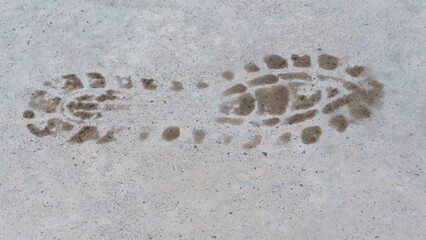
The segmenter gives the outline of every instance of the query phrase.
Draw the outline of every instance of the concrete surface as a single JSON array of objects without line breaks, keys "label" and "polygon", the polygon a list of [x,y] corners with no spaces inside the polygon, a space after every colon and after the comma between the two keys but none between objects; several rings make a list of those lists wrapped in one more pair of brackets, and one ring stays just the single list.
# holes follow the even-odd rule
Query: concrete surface
[{"label": "concrete surface", "polygon": [[[426,13],[423,0],[286,1],[124,1],[104,0],[14,1],[4,0],[0,2],[0,111],[0,239],[425,239],[425,117],[425,31]],[[361,120],[349,117],[347,130],[339,133],[329,123],[330,116],[320,111],[315,117],[300,124],[281,123],[273,127],[257,125],[265,117],[256,113],[238,118],[243,122],[239,125],[219,124],[220,106],[229,99],[221,94],[225,89],[263,74],[297,71],[290,59],[292,54],[310,55],[313,67],[301,69],[313,76],[326,73],[338,78],[353,80],[345,72],[346,66],[363,65],[367,75],[382,83],[384,94],[371,109],[371,116]],[[71,118],[66,109],[49,114],[39,110],[51,102],[34,103],[36,91],[41,90],[68,102],[84,94],[103,94],[105,89],[88,87],[91,80],[85,73],[97,72],[105,77],[109,89],[116,90],[117,99],[107,112],[103,107],[102,114],[83,123],[74,121],[75,129],[40,137],[31,134],[26,125],[34,124],[42,128],[52,116],[64,122]],[[98,139],[75,143],[69,141],[79,128],[89,125],[97,127]],[[61,77],[70,74],[77,75],[86,86],[75,93],[61,88]],[[269,69],[262,58],[275,53],[289,61],[286,70]],[[321,126],[322,132],[317,143],[303,144],[302,131],[308,126]],[[325,53],[339,58],[339,67],[333,72],[318,66],[317,58]],[[315,79],[303,91],[312,92],[336,85],[339,91],[347,91],[337,82]],[[124,89],[116,77],[131,77],[133,87]],[[243,66],[254,62],[261,70],[255,73],[247,72]],[[163,139],[163,131],[169,126],[179,127],[179,137],[173,131]],[[329,102],[323,90],[319,111]],[[154,87],[142,84],[141,78],[154,79]],[[22,117],[25,110],[35,111],[32,120]],[[290,134],[287,143],[276,141],[286,132]],[[107,144],[98,144],[101,136],[106,136]],[[193,130],[198,130],[194,143]]]}]

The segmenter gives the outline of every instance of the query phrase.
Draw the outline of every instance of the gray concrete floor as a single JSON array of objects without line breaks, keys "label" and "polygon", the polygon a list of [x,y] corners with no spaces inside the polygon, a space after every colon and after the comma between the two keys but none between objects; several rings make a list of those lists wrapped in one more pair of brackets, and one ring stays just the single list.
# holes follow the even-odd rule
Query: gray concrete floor
[{"label": "gray concrete floor", "polygon": [[[348,1],[327,0],[305,1],[77,1],[2,0],[0,4],[0,124],[0,239],[425,239],[425,107],[425,2],[404,0]],[[250,80],[266,74],[281,74],[302,71],[313,77],[310,81],[280,79],[278,84],[284,84],[291,105],[297,98],[291,87],[303,82],[299,93],[310,97],[320,90],[322,98],[310,109],[318,109],[316,116],[299,124],[288,124],[288,117],[304,111],[289,107],[276,126],[260,126],[260,122],[275,114],[261,114],[260,105],[247,116],[232,115],[232,103],[229,116],[219,110],[233,98],[222,93],[236,84],[245,84],[252,95],[273,88],[250,85]],[[332,114],[322,111],[334,98],[327,99],[326,88],[335,87],[339,92],[338,98],[355,92],[353,105],[362,102],[362,90],[348,90],[348,81],[368,85],[373,78],[384,87],[374,95],[375,100],[360,117],[352,112],[351,103]],[[84,95],[102,96],[109,89],[114,90],[107,101],[95,101],[101,114],[79,121],[69,104]],[[84,86],[73,91],[64,87],[64,75],[75,74]],[[338,133],[329,120],[338,113],[347,117],[347,128]],[[310,56],[311,64],[308,68],[297,67],[291,58],[293,54]],[[303,131],[317,125],[322,133],[308,145]],[[336,69],[317,61],[326,54],[337,57]],[[347,67],[364,66],[365,70],[360,77],[352,77],[345,72]],[[274,54],[286,59],[288,67],[279,59],[268,66],[264,58]],[[223,124],[217,119],[232,116],[239,124]],[[250,62],[256,64],[260,71],[250,72],[243,67]],[[105,79],[106,88],[89,87],[95,82],[102,85],[103,78],[91,72],[100,73]],[[73,124],[74,130],[66,131],[66,123]],[[178,128],[171,131],[163,133],[170,125]],[[60,97],[61,103],[56,107],[54,97]],[[40,131],[27,127],[33,123]],[[319,75],[334,77],[324,80]]]}]

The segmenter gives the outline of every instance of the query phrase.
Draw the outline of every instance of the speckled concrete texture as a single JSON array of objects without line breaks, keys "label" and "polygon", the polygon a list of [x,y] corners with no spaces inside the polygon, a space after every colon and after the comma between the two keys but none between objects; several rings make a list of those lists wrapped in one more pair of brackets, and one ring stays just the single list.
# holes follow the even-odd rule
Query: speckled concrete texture
[{"label": "speckled concrete texture", "polygon": [[0,239],[426,239],[425,158],[426,116],[425,101],[425,31],[426,13],[423,1],[418,0],[219,1],[166,1],[26,0],[16,1],[2,0],[0,4],[0,143]]}]

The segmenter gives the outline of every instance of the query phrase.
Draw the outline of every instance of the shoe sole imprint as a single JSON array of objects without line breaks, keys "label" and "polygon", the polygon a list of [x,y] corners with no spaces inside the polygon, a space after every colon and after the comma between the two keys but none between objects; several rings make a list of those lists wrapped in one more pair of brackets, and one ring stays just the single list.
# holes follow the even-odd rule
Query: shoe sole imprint
[{"label": "shoe sole imprint", "polygon": [[[284,125],[288,126],[288,131],[284,131],[276,140],[281,143],[288,143],[292,140],[294,126],[308,124],[300,131],[300,138],[304,144],[314,144],[320,139],[322,132],[321,124],[309,125],[317,118],[328,118],[326,124],[333,127],[338,132],[345,132],[350,122],[360,121],[371,116],[373,109],[379,106],[379,101],[384,95],[382,84],[372,78],[363,66],[346,67],[340,72],[341,62],[339,58],[326,54],[319,55],[316,61],[319,65],[313,66],[310,55],[301,56],[294,54],[290,57],[292,65],[281,56],[274,54],[263,57],[264,67],[251,63],[245,64],[244,69],[249,76],[249,81],[238,79],[232,71],[222,72],[223,79],[232,84],[222,91],[223,101],[218,104],[221,116],[214,118],[218,123],[242,127],[247,121],[252,125],[268,128]],[[48,82],[44,85],[57,94],[43,90],[35,92],[29,104],[30,109],[24,112],[23,118],[36,120],[36,113],[44,117],[53,116],[44,121],[45,126],[41,128],[30,122],[27,127],[31,133],[38,137],[43,137],[73,130],[73,135],[68,139],[70,143],[83,143],[89,140],[95,140],[100,144],[114,141],[114,133],[120,132],[120,128],[110,130],[100,137],[96,123],[106,110],[127,110],[125,92],[134,86],[131,78],[117,77],[118,88],[114,89],[108,88],[108,81],[99,73],[87,73],[86,83],[73,74],[63,76],[56,83]],[[180,137],[180,128],[176,126],[169,126],[162,132],[162,138],[167,141],[172,141]],[[259,145],[263,138],[259,133],[243,145],[243,149],[252,149]],[[192,133],[194,143],[201,144],[207,135],[203,129],[194,129]],[[154,91],[158,88],[154,79],[142,78],[140,82],[146,90]],[[184,88],[182,82],[172,80],[171,91],[180,91]],[[206,83],[201,81],[195,85],[199,90],[210,86]],[[150,131],[143,131],[140,135],[140,140],[147,140]],[[222,143],[229,144],[233,139],[226,135]],[[339,77],[343,72],[348,80]]]},{"label": "shoe sole imprint", "polygon": [[[373,108],[379,107],[379,101],[384,95],[383,89],[384,85],[373,79],[367,72],[366,68],[358,65],[346,68],[339,72],[341,65],[341,59],[327,54],[320,54],[317,59],[318,66],[313,66],[310,55],[301,56],[294,54],[290,57],[293,66],[289,66],[289,62],[281,56],[274,54],[263,58],[265,68],[260,67],[254,63],[249,63],[244,66],[249,80],[239,80],[221,93],[226,98],[220,106],[221,117],[217,118],[217,122],[222,124],[241,125],[247,120],[252,124],[261,127],[273,127],[282,124],[287,125],[289,130],[282,133],[277,142],[288,143],[292,137],[292,130],[296,125],[311,124],[315,118],[328,118],[327,124],[335,128],[337,132],[343,132],[347,129],[349,122],[360,121],[371,116]],[[312,144],[318,141],[322,133],[322,128],[318,125],[309,125],[301,130],[300,135],[303,144]],[[244,144],[243,148],[250,149],[261,143],[262,135],[255,135],[250,141]],[[226,71],[222,76],[229,81],[235,81],[232,72]],[[337,75],[343,73],[348,80]]]},{"label": "shoe sole imprint", "polygon": [[100,144],[112,142],[114,139],[114,134],[122,129],[111,129],[105,134],[100,136],[96,122],[103,117],[105,113],[115,110],[120,111],[128,109],[128,105],[124,104],[126,97],[122,94],[127,90],[132,89],[133,84],[130,78],[116,78],[118,88],[113,89],[109,88],[109,84],[103,75],[99,73],[94,72],[86,74],[86,82],[74,74],[64,75],[60,79],[56,79],[52,82],[45,82],[46,90],[38,90],[34,92],[29,104],[30,109],[24,111],[23,117],[27,119],[31,119],[32,122],[27,124],[28,130],[34,135],[38,137],[43,137],[52,135],[56,135],[62,132],[74,132],[67,142],[74,143],[83,143],[89,140],[95,140]]}]

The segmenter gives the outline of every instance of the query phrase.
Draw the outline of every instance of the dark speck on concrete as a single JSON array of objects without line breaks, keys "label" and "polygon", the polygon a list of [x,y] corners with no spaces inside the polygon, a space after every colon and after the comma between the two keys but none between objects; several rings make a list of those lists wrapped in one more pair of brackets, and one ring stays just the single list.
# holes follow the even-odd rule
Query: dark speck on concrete
[{"label": "dark speck on concrete", "polygon": [[262,153],[265,157],[269,154],[267,152],[262,152]]}]

